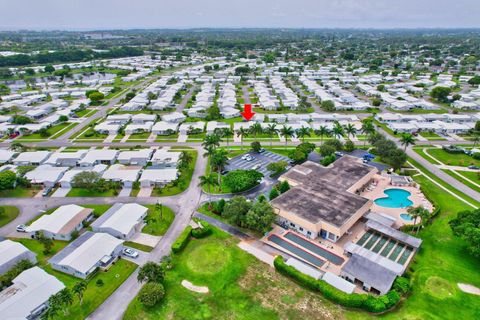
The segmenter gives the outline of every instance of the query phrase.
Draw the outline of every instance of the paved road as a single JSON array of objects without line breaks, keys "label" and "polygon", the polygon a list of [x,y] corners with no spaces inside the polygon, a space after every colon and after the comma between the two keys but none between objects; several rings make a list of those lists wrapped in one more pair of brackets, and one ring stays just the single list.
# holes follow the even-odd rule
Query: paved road
[{"label": "paved road", "polygon": [[248,86],[242,86],[242,89],[244,101],[245,104],[251,104],[250,95],[250,94],[248,90]]},{"label": "paved road", "polygon": [[[417,153],[409,146],[406,150],[407,155],[413,159],[421,165],[427,170],[456,189],[460,191],[470,197],[476,200],[480,199],[480,193],[472,189],[444,172],[435,165],[431,163],[425,159]],[[404,148],[400,144],[399,139],[388,134],[386,131],[379,127],[377,127],[377,130],[382,133],[390,139],[397,143],[400,148]],[[445,144],[451,144],[453,143],[447,140]],[[439,145],[443,143],[441,143],[435,142],[434,145]],[[424,144],[424,142],[421,143]]]},{"label": "paved road", "polygon": [[184,109],[186,105],[192,96],[195,89],[195,86],[192,86],[187,93],[183,98],[181,102],[181,103],[176,106],[176,112],[182,112]]}]

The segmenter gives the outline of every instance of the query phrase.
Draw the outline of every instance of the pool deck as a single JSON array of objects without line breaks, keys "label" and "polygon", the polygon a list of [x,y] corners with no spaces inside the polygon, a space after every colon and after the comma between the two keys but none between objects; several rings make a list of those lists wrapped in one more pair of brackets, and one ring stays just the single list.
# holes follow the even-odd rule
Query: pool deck
[{"label": "pool deck", "polygon": [[[412,194],[407,198],[413,202],[413,207],[422,206],[431,212],[433,208],[432,204],[428,201],[420,190],[418,186],[393,186],[390,184],[391,178],[387,175],[376,175],[374,177],[375,183],[373,184],[365,191],[361,194],[364,197],[373,201],[379,198],[386,197],[383,190],[395,188],[405,190]],[[407,212],[407,208],[389,208],[378,205],[374,202],[371,208],[371,212],[383,213],[387,214],[396,219],[395,228],[398,228],[406,224],[413,224],[415,221],[407,221],[401,218],[400,215]],[[418,218],[416,222],[420,222]]]}]

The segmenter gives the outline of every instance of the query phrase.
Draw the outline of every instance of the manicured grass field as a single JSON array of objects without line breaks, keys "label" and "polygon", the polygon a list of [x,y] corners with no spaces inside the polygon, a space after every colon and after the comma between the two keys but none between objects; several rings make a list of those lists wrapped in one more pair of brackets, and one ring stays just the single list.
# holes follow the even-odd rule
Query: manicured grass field
[{"label": "manicured grass field", "polygon": [[177,134],[167,135],[157,135],[155,142],[175,141],[179,140],[178,139],[178,134],[176,133]]},{"label": "manicured grass field", "polygon": [[100,192],[90,189],[76,188],[72,188],[67,195],[67,197],[111,197],[115,196],[115,191],[114,189],[110,189],[104,192]]},{"label": "manicured grass field", "polygon": [[40,189],[28,188],[16,187],[18,188],[10,189],[0,190],[0,198],[11,198],[28,197],[32,197],[40,191]]},{"label": "manicured grass field", "polygon": [[458,166],[464,166],[475,165],[480,166],[480,160],[473,159],[473,157],[463,153],[461,154],[457,154],[449,153],[440,148],[429,148],[426,152],[438,160],[447,165]]},{"label": "manicured grass field", "polygon": [[[107,134],[103,134],[97,133],[94,129],[90,127],[85,132],[81,131],[78,134],[75,138],[78,140],[102,140],[102,141],[109,136]],[[91,136],[86,136],[90,134],[94,134]]]},{"label": "manicured grass field", "polygon": [[[124,320],[141,319],[298,319],[342,319],[341,310],[321,297],[299,287],[288,279],[275,272],[273,269],[237,247],[237,240],[214,228],[214,233],[209,237],[199,240],[192,240],[180,254],[173,256],[172,269],[167,271],[165,282],[166,295],[164,301],[152,308],[144,308],[136,298],[131,302],[124,316]],[[187,280],[198,286],[206,286],[210,289],[208,294],[195,293],[184,288],[181,284],[182,280]]]},{"label": "manicured grass field", "polygon": [[144,233],[156,236],[161,236],[165,234],[173,221],[175,217],[174,213],[170,208],[166,206],[162,206],[162,214],[160,214],[160,210],[156,210],[156,205],[145,205],[149,208],[146,218],[145,217],[146,224],[141,231]]},{"label": "manicured grass field", "polygon": [[127,142],[138,142],[140,141],[145,142],[150,135],[152,133],[148,132],[145,132],[141,133],[137,133],[131,134],[129,138],[128,137]]},{"label": "manicured grass field", "polygon": [[64,122],[51,127],[47,129],[49,136],[47,137],[43,137],[38,133],[33,133],[29,135],[21,136],[15,139],[16,142],[20,142],[24,141],[26,142],[30,140],[46,140],[50,139],[55,138],[71,129],[77,125],[79,124],[77,123]]},{"label": "manicured grass field", "polygon": [[425,138],[429,140],[446,140],[445,138],[440,136],[437,134],[433,132],[425,131],[421,132],[420,131],[420,135]]},{"label": "manicured grass field", "polygon": [[149,246],[133,242],[127,241],[128,242],[124,242],[124,246],[126,246],[139,250],[146,252],[151,252],[154,248]]},{"label": "manicured grass field", "polygon": [[[441,214],[435,219],[433,223],[421,231],[418,236],[423,239],[423,244],[412,265],[410,274],[412,279],[413,285],[411,293],[397,309],[380,317],[387,319],[478,319],[480,315],[480,299],[475,295],[464,293],[458,289],[457,283],[468,283],[480,288],[480,260],[471,256],[466,250],[464,241],[454,236],[451,231],[448,222],[456,216],[457,212],[471,209],[462,202],[442,190],[423,176],[414,176],[415,181],[421,184],[426,195],[440,206]],[[348,311],[347,316],[351,319],[359,319],[372,318],[369,314]]]},{"label": "manicured grass field", "polygon": [[0,206],[1,210],[2,208],[4,213],[0,214],[0,227],[2,227],[5,225],[6,225],[12,221],[17,217],[19,213],[19,209],[17,207],[13,206]]},{"label": "manicured grass field", "polygon": [[189,187],[195,167],[197,156],[197,152],[192,150],[193,151],[185,151],[191,154],[193,159],[187,168],[181,168],[179,174],[180,172],[177,185],[170,184],[160,189],[158,188],[154,188],[151,195],[153,197],[158,197],[175,195],[180,193],[184,191]]}]

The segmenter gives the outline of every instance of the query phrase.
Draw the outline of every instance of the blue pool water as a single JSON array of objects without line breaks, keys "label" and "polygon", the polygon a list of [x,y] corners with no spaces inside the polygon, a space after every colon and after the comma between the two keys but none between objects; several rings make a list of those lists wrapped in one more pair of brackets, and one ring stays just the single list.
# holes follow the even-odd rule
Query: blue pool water
[{"label": "blue pool water", "polygon": [[414,220],[412,216],[411,215],[406,213],[401,213],[403,214],[400,214],[401,219],[408,221],[412,221]]},{"label": "blue pool water", "polygon": [[384,207],[391,208],[405,208],[413,205],[413,202],[407,198],[412,194],[410,192],[402,189],[391,188],[393,189],[388,189],[383,192],[388,196],[386,197],[379,198],[374,201],[377,205]]}]

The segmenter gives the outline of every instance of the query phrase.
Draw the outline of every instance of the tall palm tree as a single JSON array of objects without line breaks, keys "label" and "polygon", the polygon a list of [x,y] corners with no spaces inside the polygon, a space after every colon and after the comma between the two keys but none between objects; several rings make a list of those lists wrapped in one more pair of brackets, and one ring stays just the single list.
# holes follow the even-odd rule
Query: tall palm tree
[{"label": "tall palm tree", "polygon": [[335,121],[334,127],[333,127],[332,131],[332,135],[337,139],[339,139],[345,135],[344,129],[338,121]]},{"label": "tall palm tree", "polygon": [[209,146],[204,148],[205,150],[205,154],[204,152],[203,157],[210,159],[210,172],[214,171],[213,170],[213,165],[211,160],[213,156],[215,153],[216,149],[212,146]]},{"label": "tall palm tree", "polygon": [[356,129],[353,124],[349,123],[343,127],[348,139],[349,137],[349,140],[351,135],[352,139],[356,134]]},{"label": "tall palm tree", "polygon": [[252,125],[249,130],[252,135],[253,133],[254,137],[254,141],[257,141],[257,135],[263,133],[263,129],[261,125],[258,123],[256,123]]},{"label": "tall palm tree", "polygon": [[218,134],[213,133],[215,134],[207,134],[202,143],[202,146],[206,149],[210,147],[214,148],[214,149],[218,147],[220,145],[221,139]]},{"label": "tall palm tree", "polygon": [[225,138],[227,145],[227,149],[229,149],[229,141],[230,137],[234,134],[232,129],[230,128],[223,128],[221,131],[221,136]]},{"label": "tall palm tree", "polygon": [[403,134],[400,139],[401,144],[404,146],[404,151],[406,151],[406,148],[410,145],[414,145],[415,143],[415,139],[412,134],[408,134]]},{"label": "tall palm tree", "polygon": [[[369,119],[367,120],[362,121],[362,125],[361,130],[362,134],[367,135],[365,136],[370,136],[375,132],[375,128],[373,124],[372,120]],[[365,147],[367,140],[366,138],[364,141],[364,147]]]},{"label": "tall palm tree", "polygon": [[305,137],[310,137],[311,135],[311,128],[302,126],[297,132],[297,136],[301,139],[303,143],[305,141]]},{"label": "tall palm tree", "polygon": [[184,167],[183,168],[187,167],[189,163],[193,160],[193,157],[190,152],[183,151],[180,155],[179,159],[180,165],[180,167]]},{"label": "tall palm tree", "polygon": [[216,150],[211,159],[212,159],[212,163],[213,165],[217,170],[218,185],[221,191],[221,172],[225,167],[228,163],[228,156],[227,158],[228,153],[225,149],[221,148]]},{"label": "tall palm tree", "polygon": [[217,181],[213,175],[209,174],[210,175],[204,175],[199,177],[200,181],[199,186],[202,187],[206,186],[208,187],[209,199],[209,209],[211,209],[211,195],[212,197],[211,190],[211,186],[215,186],[217,183]]},{"label": "tall palm tree", "polygon": [[318,136],[320,136],[321,144],[323,144],[323,139],[325,137],[323,136],[328,137],[331,135],[331,131],[325,126],[320,126],[316,131],[315,129],[315,134]]},{"label": "tall palm tree", "polygon": [[236,134],[240,136],[241,148],[242,152],[243,150],[243,140],[245,136],[246,138],[249,134],[249,131],[246,129],[242,127],[241,127],[237,130]]},{"label": "tall palm tree", "polygon": [[473,142],[473,147],[474,149],[479,141],[480,143],[480,133],[474,133],[472,140]]},{"label": "tall palm tree", "polygon": [[289,126],[283,125],[283,126],[279,131],[280,135],[284,137],[285,141],[285,150],[287,150],[288,138],[291,138],[294,134],[294,130]]},{"label": "tall palm tree", "polygon": [[417,206],[419,207],[409,207],[407,210],[408,214],[414,219],[414,225],[416,225],[417,226],[416,231],[417,234],[420,228],[420,224],[417,225],[417,219],[420,217],[422,219],[422,223],[424,223],[427,221],[426,220],[430,214],[429,211],[421,206]]},{"label": "tall palm tree", "polygon": [[273,140],[273,136],[278,134],[278,130],[275,123],[269,123],[266,128],[265,130],[268,135],[269,135],[270,139],[270,147],[272,147]]}]

